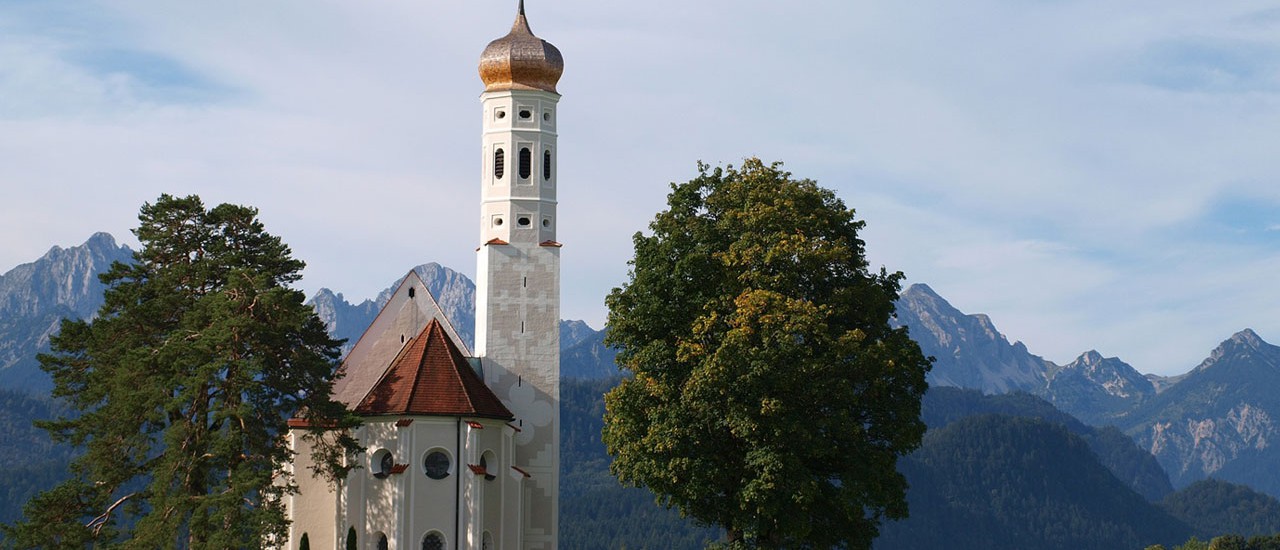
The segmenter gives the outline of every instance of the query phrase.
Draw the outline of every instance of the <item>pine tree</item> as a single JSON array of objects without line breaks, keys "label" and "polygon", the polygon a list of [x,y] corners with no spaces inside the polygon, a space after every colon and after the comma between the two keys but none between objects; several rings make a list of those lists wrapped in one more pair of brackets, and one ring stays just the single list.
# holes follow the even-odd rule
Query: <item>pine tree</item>
[{"label": "pine tree", "polygon": [[881,518],[906,515],[905,480],[895,469],[897,458],[917,447],[925,428],[919,417],[929,362],[904,330],[889,326],[902,274],[870,273],[858,232],[863,226],[834,194],[809,180],[794,180],[777,165],[749,158],[740,169],[700,167],[699,177],[673,187],[667,209],[650,224],[651,236],[636,234],[630,281],[609,295],[608,343],[619,346],[618,364],[633,374],[608,394],[604,441],[615,460],[610,468],[625,483],[651,488],[661,501],[702,522],[724,528],[733,547],[870,547]]},{"label": "pine tree", "polygon": [[261,547],[286,535],[282,496],[295,489],[286,465],[290,459],[286,421],[294,415],[331,430],[306,435],[316,443],[321,473],[335,480],[345,475],[344,458],[359,450],[349,431],[359,421],[329,395],[341,343],[331,339],[300,291],[292,288],[304,266],[280,239],[266,232],[254,208],[225,204],[207,210],[199,198],[163,196],[142,208],[135,234],[142,245],[131,264],[116,263],[101,279],[107,285],[104,304],[93,321],[65,320],[41,364],[55,381],[54,395],[67,400],[76,413],[44,425],[55,438],[84,448],[74,463],[72,479],[28,502],[25,521],[5,530],[13,547],[70,548],[96,547],[217,549]]}]

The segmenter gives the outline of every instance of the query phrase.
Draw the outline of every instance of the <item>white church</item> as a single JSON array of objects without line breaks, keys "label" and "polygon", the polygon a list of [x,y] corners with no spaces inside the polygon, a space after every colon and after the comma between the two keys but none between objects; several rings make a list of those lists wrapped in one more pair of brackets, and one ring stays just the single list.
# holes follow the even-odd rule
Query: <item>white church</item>
[{"label": "white church", "polygon": [[364,422],[355,435],[366,449],[360,467],[335,487],[311,474],[302,421],[291,421],[290,441],[297,455],[292,466],[300,492],[285,499],[291,524],[286,549],[299,549],[305,536],[312,549],[452,549],[552,550],[557,547],[559,460],[559,287],[560,244],[556,241],[556,193],[557,83],[564,69],[560,52],[531,33],[522,0],[511,32],[487,45],[480,60],[483,153],[477,258],[476,348],[469,351],[418,276],[411,271],[342,363],[345,374],[334,387],[335,398],[360,415]]}]

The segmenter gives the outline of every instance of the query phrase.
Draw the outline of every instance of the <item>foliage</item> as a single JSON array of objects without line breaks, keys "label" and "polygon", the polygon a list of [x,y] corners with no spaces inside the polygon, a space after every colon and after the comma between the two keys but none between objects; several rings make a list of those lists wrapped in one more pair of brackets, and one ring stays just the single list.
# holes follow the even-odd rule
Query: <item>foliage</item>
[{"label": "foliage", "polygon": [[614,459],[611,469],[624,483],[650,488],[662,503],[707,524],[723,526],[733,547],[869,547],[882,518],[906,516],[905,481],[895,468],[898,457],[916,448],[925,428],[918,415],[929,363],[904,330],[889,327],[902,275],[869,272],[859,231],[863,226],[834,194],[809,180],[795,180],[778,165],[748,158],[740,169],[699,167],[699,177],[673,186],[667,206],[650,225],[652,236],[637,235],[629,282],[608,296],[608,344],[619,347],[618,363],[632,374],[606,396],[604,441]]},{"label": "foliage", "polygon": [[912,511],[910,519],[886,524],[876,546],[878,550],[945,548],[956,550],[1035,548],[1041,550],[1064,550],[1136,548],[1155,543],[1174,543],[1191,535],[1191,530],[1128,488],[1099,463],[1086,442],[1062,426],[1039,419],[994,415],[975,415],[929,431],[920,449],[902,461],[901,468],[912,487],[908,494]]},{"label": "foliage", "polygon": [[1195,483],[1175,493],[1168,495],[1160,505],[1171,514],[1192,526],[1200,536],[1208,538],[1226,533],[1238,534],[1246,537],[1280,533],[1280,501],[1272,497],[1243,486],[1216,479],[1207,479]]},{"label": "foliage", "polygon": [[[225,204],[206,210],[199,197],[176,198],[166,195],[142,208],[135,234],[142,245],[131,264],[116,263],[101,279],[107,286],[102,307],[93,322],[64,320],[49,355],[40,356],[42,367],[53,376],[56,397],[64,398],[76,413],[42,424],[56,439],[84,448],[72,465],[72,479],[32,499],[25,508],[26,521],[5,529],[12,545],[20,547],[79,548],[86,546],[221,548],[260,547],[271,537],[283,537],[285,523],[280,496],[294,488],[283,466],[292,457],[284,436],[288,417],[298,414],[315,425],[349,429],[357,420],[329,397],[340,342],[331,339],[299,291],[287,287],[298,279],[303,265],[278,238],[267,233],[252,208]],[[359,449],[352,437],[340,436],[319,441],[317,457],[331,476],[343,475],[340,458]]]},{"label": "foliage", "polygon": [[[1182,545],[1173,547],[1173,550],[1280,550],[1280,534],[1269,535],[1257,535],[1247,539],[1243,536],[1236,534],[1215,536],[1207,543],[1196,537],[1192,537]],[[1164,550],[1163,545],[1158,548],[1149,548],[1146,550]]]}]

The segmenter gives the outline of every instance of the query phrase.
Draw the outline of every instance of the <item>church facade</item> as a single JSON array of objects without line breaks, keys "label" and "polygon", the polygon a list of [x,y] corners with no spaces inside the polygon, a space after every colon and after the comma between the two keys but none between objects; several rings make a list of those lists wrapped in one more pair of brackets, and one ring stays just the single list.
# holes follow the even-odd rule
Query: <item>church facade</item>
[{"label": "church facade", "polygon": [[360,467],[335,486],[311,475],[302,422],[291,423],[290,441],[296,454],[292,468],[299,491],[284,502],[291,522],[287,548],[300,548],[304,535],[310,548],[408,549],[551,550],[558,546],[560,245],[556,239],[556,159],[557,83],[564,67],[559,50],[530,31],[522,0],[511,32],[487,45],[480,62],[483,150],[477,262],[476,350],[469,350],[417,274],[408,274],[343,362],[344,376],[335,384],[333,396],[364,419],[356,435],[367,451],[359,457]]}]

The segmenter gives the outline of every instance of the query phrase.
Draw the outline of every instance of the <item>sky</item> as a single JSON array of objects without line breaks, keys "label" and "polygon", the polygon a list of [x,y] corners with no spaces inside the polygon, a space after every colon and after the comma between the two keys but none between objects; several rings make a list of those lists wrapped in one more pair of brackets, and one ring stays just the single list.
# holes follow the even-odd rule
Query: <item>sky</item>
[{"label": "sky", "polygon": [[[963,312],[988,314],[1006,337],[1061,365],[1092,348],[1149,373],[1178,374],[1193,368],[1220,342],[1246,326],[1280,344],[1280,10],[1273,1],[1132,0],[975,0],[647,1],[527,0],[529,25],[565,55],[559,114],[559,238],[562,248],[563,317],[602,326],[607,292],[626,281],[632,239],[664,206],[670,183],[694,178],[698,161],[720,166],[756,156],[832,189],[868,223],[863,234],[872,266],[904,272],[907,284],[926,283]],[[0,272],[36,259],[54,245],[74,246],[101,230],[132,246],[138,207],[164,193],[255,206],[266,225],[308,263],[301,286],[309,295],[326,286],[356,302],[373,296],[418,264],[434,261],[474,277],[478,234],[480,155],[479,55],[489,41],[505,34],[515,16],[515,0],[302,0],[191,2],[151,0],[0,0]]]}]

